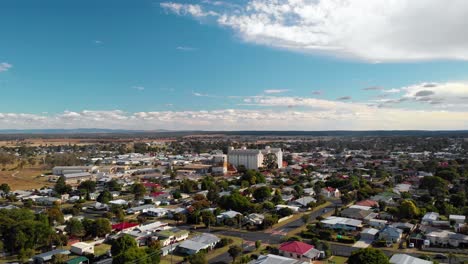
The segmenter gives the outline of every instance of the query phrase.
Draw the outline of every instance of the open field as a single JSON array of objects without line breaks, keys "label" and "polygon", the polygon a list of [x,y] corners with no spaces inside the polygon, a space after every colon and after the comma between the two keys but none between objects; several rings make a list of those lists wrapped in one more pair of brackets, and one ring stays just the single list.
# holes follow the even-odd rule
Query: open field
[{"label": "open field", "polygon": [[36,168],[27,168],[15,170],[9,171],[11,170],[0,171],[0,183],[6,183],[10,186],[12,190],[17,190],[36,189],[41,188],[45,186],[50,186],[54,184],[48,181],[47,177],[39,176],[45,172],[43,169],[35,167]]}]

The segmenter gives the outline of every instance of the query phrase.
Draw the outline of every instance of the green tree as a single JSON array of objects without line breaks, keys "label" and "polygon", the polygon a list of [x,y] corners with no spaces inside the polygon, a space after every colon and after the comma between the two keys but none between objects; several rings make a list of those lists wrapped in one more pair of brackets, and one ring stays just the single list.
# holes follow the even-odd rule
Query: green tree
[{"label": "green tree", "polygon": [[233,262],[235,262],[235,260],[242,252],[242,248],[240,246],[236,245],[233,245],[229,247],[228,251],[229,255],[233,258]]},{"label": "green tree", "polygon": [[10,186],[6,183],[4,183],[0,185],[0,191],[3,191],[7,196],[11,190]]},{"label": "green tree", "polygon": [[151,260],[148,256],[144,248],[140,248],[136,247],[135,248],[131,248],[121,253],[114,257],[112,263],[119,264],[135,263],[144,264],[151,264],[150,260]]},{"label": "green tree", "polygon": [[202,221],[207,228],[215,223],[216,223],[216,218],[212,212],[207,210],[205,210],[201,212],[201,215]]},{"label": "green tree", "polygon": [[208,262],[206,257],[206,253],[202,251],[187,257],[188,260],[190,264],[207,264]]},{"label": "green tree", "polygon": [[261,244],[261,240],[257,240],[256,242],[255,240],[255,247],[257,251],[261,246],[262,242]]},{"label": "green tree", "polygon": [[92,226],[93,226],[93,236],[99,237],[103,237],[107,234],[111,232],[111,224],[109,220],[104,218],[99,218],[95,220]]},{"label": "green tree", "polygon": [[410,200],[405,200],[401,202],[401,204],[399,208],[399,216],[402,218],[412,219],[420,215],[420,209],[416,206],[414,202]]},{"label": "green tree", "polygon": [[272,192],[270,188],[266,186],[262,186],[254,190],[253,195],[253,196],[258,202],[262,202],[267,199],[271,197],[271,192]]},{"label": "green tree", "polygon": [[70,185],[67,185],[65,181],[65,177],[63,176],[61,176],[57,181],[54,187],[54,191],[58,194],[63,194],[71,192],[72,189]]},{"label": "green tree", "polygon": [[114,256],[116,256],[122,253],[131,248],[136,248],[138,247],[135,240],[130,236],[126,234],[121,237],[115,240],[113,240],[111,247],[111,254]]},{"label": "green tree", "polygon": [[87,193],[91,193],[95,191],[96,189],[96,182],[91,180],[88,180],[81,182],[79,186],[78,187],[79,190],[83,190]]},{"label": "green tree", "polygon": [[55,222],[60,223],[64,223],[64,216],[62,212],[59,207],[52,207],[47,210],[47,214],[49,219],[49,223],[51,223],[51,224]]},{"label": "green tree", "polygon": [[105,191],[102,191],[99,195],[96,200],[101,203],[106,203],[106,204],[110,202],[112,199],[113,198],[111,193],[107,190],[103,190]]},{"label": "green tree", "polygon": [[389,260],[388,258],[381,250],[372,248],[364,248],[366,249],[361,249],[356,251],[352,253],[348,260],[347,264],[389,264]]},{"label": "green tree", "polygon": [[83,225],[81,221],[77,219],[72,218],[67,222],[65,230],[69,235],[80,238],[85,236],[86,233]]},{"label": "green tree", "polygon": [[144,185],[141,183],[134,183],[131,188],[131,192],[135,195],[135,199],[141,199],[144,195],[146,193],[146,189]]}]

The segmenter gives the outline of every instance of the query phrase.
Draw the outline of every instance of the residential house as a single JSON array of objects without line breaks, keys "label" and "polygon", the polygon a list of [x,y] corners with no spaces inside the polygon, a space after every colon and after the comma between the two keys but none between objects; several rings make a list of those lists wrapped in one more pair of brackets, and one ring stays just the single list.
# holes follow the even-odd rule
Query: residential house
[{"label": "residential house", "polygon": [[259,214],[253,213],[244,217],[244,223],[247,224],[256,225],[260,225],[262,224],[265,217],[263,214]]},{"label": "residential house", "polygon": [[177,228],[173,228],[171,229],[163,230],[156,233],[155,234],[158,240],[161,244],[161,246],[165,247],[171,244],[182,241],[187,239],[189,235],[189,231],[185,230],[181,230]]},{"label": "residential house", "polygon": [[366,228],[360,232],[360,238],[367,241],[374,241],[377,236],[377,235],[379,231],[378,229],[370,228]]},{"label": "residential house", "polygon": [[421,221],[422,224],[425,225],[432,225],[435,220],[436,222],[439,218],[439,213],[435,212],[427,212],[423,217]]},{"label": "residential house", "polygon": [[205,233],[204,233],[200,235],[186,240],[182,242],[177,246],[177,250],[181,253],[183,254],[192,255],[198,253],[199,251],[204,249],[209,250],[213,249],[220,240],[217,236],[211,234]]},{"label": "residential house", "polygon": [[73,253],[77,255],[94,254],[94,244],[90,244],[83,242],[77,242],[79,243],[72,244],[70,250]]},{"label": "residential house", "polygon": [[310,196],[306,196],[297,199],[289,203],[290,205],[297,206],[304,208],[307,208],[311,202],[315,203],[317,200],[314,198]]},{"label": "residential house", "polygon": [[396,243],[400,242],[401,238],[402,238],[403,230],[387,225],[379,232],[379,239],[381,239],[389,242]]},{"label": "residential house", "polygon": [[395,254],[390,258],[389,262],[392,264],[433,264],[433,262],[431,261],[425,260],[411,256],[412,255],[402,254]]},{"label": "residential house", "polygon": [[249,264],[308,264],[311,262],[307,261],[303,261],[291,258],[270,254],[266,255],[263,255],[259,256],[256,260],[252,260]]},{"label": "residential house", "polygon": [[362,228],[362,221],[354,219],[347,218],[341,217],[331,216],[321,221],[324,227],[332,229],[345,230],[356,230]]},{"label": "residential house", "polygon": [[449,215],[449,220],[450,222],[454,222],[456,224],[461,224],[465,223],[466,219],[466,216],[462,215]]},{"label": "residential house", "polygon": [[468,236],[462,234],[444,230],[436,230],[430,232],[426,234],[426,238],[429,240],[431,245],[438,246],[450,246],[448,245],[455,247],[468,247]]},{"label": "residential house", "polygon": [[72,253],[68,250],[60,249],[56,249],[51,251],[50,251],[36,255],[32,257],[33,261],[34,264],[42,264],[51,261],[54,255],[62,254],[63,255],[68,255]]},{"label": "residential house", "polygon": [[231,210],[224,212],[216,216],[216,219],[217,223],[224,223],[227,219],[231,219],[235,218],[239,215],[242,216],[242,214],[238,212]]},{"label": "residential house", "polygon": [[326,187],[321,190],[321,195],[325,196],[327,198],[339,198],[341,196],[341,192],[336,188],[328,187]]},{"label": "residential house", "polygon": [[290,241],[284,243],[280,245],[279,250],[279,254],[283,256],[289,257],[304,261],[309,261],[318,259],[320,256],[320,251],[314,248],[314,246],[309,244],[298,241]]},{"label": "residential house", "polygon": [[374,217],[378,215],[377,214],[369,210],[364,210],[356,208],[346,208],[340,212],[340,215],[344,217],[356,219],[361,220],[363,220],[372,214]]}]

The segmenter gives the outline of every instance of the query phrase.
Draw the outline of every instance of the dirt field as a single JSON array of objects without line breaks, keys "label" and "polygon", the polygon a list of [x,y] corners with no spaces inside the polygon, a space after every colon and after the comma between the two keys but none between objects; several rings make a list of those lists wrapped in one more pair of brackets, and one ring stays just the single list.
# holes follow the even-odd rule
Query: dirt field
[{"label": "dirt field", "polygon": [[40,175],[45,172],[40,168],[25,168],[21,170],[5,171],[0,171],[0,184],[5,183],[9,184],[12,190],[18,190],[37,189],[41,188],[45,186],[50,186],[54,184],[47,181],[49,177],[41,177]]}]

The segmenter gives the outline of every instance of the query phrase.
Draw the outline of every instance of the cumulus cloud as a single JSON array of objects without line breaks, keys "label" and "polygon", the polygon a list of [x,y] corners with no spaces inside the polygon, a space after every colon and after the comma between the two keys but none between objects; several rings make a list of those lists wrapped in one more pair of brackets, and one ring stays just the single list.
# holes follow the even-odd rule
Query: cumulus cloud
[{"label": "cumulus cloud", "polygon": [[288,89],[268,89],[263,91],[265,92],[263,93],[268,94],[276,94],[288,92],[291,90]]},{"label": "cumulus cloud", "polygon": [[131,88],[139,91],[141,91],[145,90],[145,87],[141,86],[134,86]]},{"label": "cumulus cloud", "polygon": [[468,119],[467,112],[460,111],[450,112],[441,110],[421,111],[402,109],[379,108],[362,105],[355,105],[349,104],[349,108],[344,105],[338,108],[326,108],[304,111],[298,111],[291,109],[278,111],[273,109],[257,110],[235,109],[227,109],[204,111],[165,111],[128,113],[119,110],[107,111],[66,111],[55,115],[16,113],[0,113],[0,129],[65,128],[89,128],[142,129],[149,130],[158,129],[191,130],[195,129],[206,130],[336,130],[352,129],[357,130],[396,129],[467,129]]},{"label": "cumulus cloud", "polygon": [[404,93],[401,98],[410,101],[415,101],[423,104],[438,105],[445,108],[449,109],[468,109],[468,103],[466,99],[463,99],[468,97],[468,83],[458,82],[449,82],[447,83],[423,83],[402,88],[401,89]]},{"label": "cumulus cloud", "polygon": [[189,15],[197,18],[209,16],[215,17],[218,24],[231,29],[244,41],[280,48],[305,52],[327,52],[331,54],[359,58],[375,62],[444,59],[468,60],[468,36],[464,34],[468,25],[468,20],[465,19],[468,13],[468,2],[464,0],[453,0],[449,2],[442,0],[323,0],[250,0],[244,2],[239,6],[221,8],[198,1],[200,4],[183,4],[172,2],[161,3],[163,8],[179,15]]},{"label": "cumulus cloud", "polygon": [[0,72],[4,72],[9,70],[9,69],[13,67],[14,66],[6,62],[1,62],[0,65]]}]

